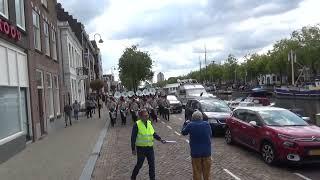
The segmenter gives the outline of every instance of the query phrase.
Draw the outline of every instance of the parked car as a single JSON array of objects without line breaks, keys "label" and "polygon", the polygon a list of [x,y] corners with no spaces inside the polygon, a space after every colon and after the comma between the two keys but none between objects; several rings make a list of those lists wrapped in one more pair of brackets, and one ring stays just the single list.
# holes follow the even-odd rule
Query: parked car
[{"label": "parked car", "polygon": [[231,110],[225,102],[221,100],[209,98],[200,98],[196,99],[188,100],[185,110],[185,119],[186,121],[191,120],[193,112],[197,110],[201,111],[203,114],[204,120],[208,121],[210,123],[213,133],[213,134],[224,133],[225,129],[225,120],[230,117],[232,111]]},{"label": "parked car", "polygon": [[179,101],[175,95],[169,95],[168,94],[167,99],[170,103],[170,109],[171,113],[181,113],[183,108],[182,105],[181,101]]},{"label": "parked car", "polygon": [[310,125],[300,117],[288,110],[282,108],[270,107],[241,107],[234,110],[231,117],[226,120],[226,125],[225,140],[227,144],[230,144],[236,142],[253,149],[260,153],[261,153],[263,160],[268,164],[273,164],[279,161],[283,161],[295,163],[307,163],[320,162],[320,128],[314,125]]}]

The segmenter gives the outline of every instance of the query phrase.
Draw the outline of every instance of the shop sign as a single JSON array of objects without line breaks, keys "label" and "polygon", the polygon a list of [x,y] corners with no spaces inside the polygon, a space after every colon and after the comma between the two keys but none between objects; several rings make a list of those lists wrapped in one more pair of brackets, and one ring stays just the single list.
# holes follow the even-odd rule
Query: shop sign
[{"label": "shop sign", "polygon": [[22,33],[21,35],[21,33],[16,26],[10,25],[7,21],[0,19],[0,33],[4,34],[13,39],[17,41],[21,40]]}]

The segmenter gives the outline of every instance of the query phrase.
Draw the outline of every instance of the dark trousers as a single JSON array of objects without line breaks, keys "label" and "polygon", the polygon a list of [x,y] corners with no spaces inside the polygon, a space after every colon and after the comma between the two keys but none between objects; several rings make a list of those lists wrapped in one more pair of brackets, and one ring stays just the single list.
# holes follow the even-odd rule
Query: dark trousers
[{"label": "dark trousers", "polygon": [[160,105],[159,108],[159,113],[162,118],[164,115],[164,107]]},{"label": "dark trousers", "polygon": [[170,109],[168,108],[164,108],[164,118],[168,121],[169,121],[170,115]]},{"label": "dark trousers", "polygon": [[92,112],[91,107],[87,107],[87,118],[90,118],[88,117],[92,118]]},{"label": "dark trousers", "polygon": [[120,111],[122,123],[122,125],[125,125],[126,123],[126,115],[125,114],[127,113]]},{"label": "dark trousers", "polygon": [[111,125],[113,128],[116,122],[116,115],[114,118],[112,115],[113,112],[110,111],[109,114],[111,122]]},{"label": "dark trousers", "polygon": [[132,118],[133,122],[136,122],[138,117],[137,116],[135,112],[136,111],[131,111]]},{"label": "dark trousers", "polygon": [[67,112],[65,115],[65,124],[67,127],[68,123],[68,119],[71,127],[72,124],[71,119],[71,113],[68,114]]},{"label": "dark trousers", "polygon": [[158,122],[157,117],[157,113],[155,109],[152,109],[150,113],[151,115],[151,117],[153,121]]},{"label": "dark trousers", "polygon": [[139,172],[139,171],[143,165],[145,159],[146,157],[148,162],[149,168],[149,176],[150,180],[155,180],[155,162],[154,151],[153,147],[137,147],[137,163],[132,173],[131,179],[135,180]]},{"label": "dark trousers", "polygon": [[79,114],[78,116],[79,112],[78,111],[74,111],[74,116],[75,120],[78,120]]}]

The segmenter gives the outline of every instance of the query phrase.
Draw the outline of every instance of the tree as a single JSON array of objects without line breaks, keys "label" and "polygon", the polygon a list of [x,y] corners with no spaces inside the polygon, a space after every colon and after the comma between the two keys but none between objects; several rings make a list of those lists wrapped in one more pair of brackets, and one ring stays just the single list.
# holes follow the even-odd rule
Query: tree
[{"label": "tree", "polygon": [[98,92],[96,93],[100,92],[100,91],[104,86],[104,82],[102,80],[98,79],[94,80],[90,82],[90,87],[92,90]]},{"label": "tree", "polygon": [[119,71],[120,75],[119,76],[121,81],[126,88],[132,90],[137,91],[139,84],[143,81],[153,78],[154,73],[152,71],[152,60],[149,55],[148,52],[143,52],[139,50],[138,50],[136,44],[131,47],[126,49],[121,57],[120,56],[119,63]]}]

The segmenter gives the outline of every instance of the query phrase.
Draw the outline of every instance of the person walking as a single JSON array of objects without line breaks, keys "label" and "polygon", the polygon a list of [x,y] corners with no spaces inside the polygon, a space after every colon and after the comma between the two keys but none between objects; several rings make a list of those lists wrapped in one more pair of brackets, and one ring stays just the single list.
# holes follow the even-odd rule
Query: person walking
[{"label": "person walking", "polygon": [[72,109],[71,105],[67,104],[66,104],[64,108],[65,118],[65,127],[69,126],[68,125],[68,119],[71,127],[72,125],[71,117]]},{"label": "person walking", "polygon": [[76,120],[78,120],[78,116],[80,109],[80,102],[79,104],[77,100],[76,99],[72,106],[74,114],[75,121]]},{"label": "person walking", "polygon": [[192,114],[192,121],[190,122],[187,121],[184,126],[181,132],[181,134],[185,136],[189,134],[190,136],[190,141],[189,141],[191,152],[192,161],[193,175],[193,180],[202,180],[202,176],[204,180],[210,180],[211,178],[211,156],[211,141],[212,131],[210,125],[207,121],[203,121],[203,116],[201,112],[197,111]]},{"label": "person walking", "polygon": [[137,116],[137,112],[139,111],[139,107],[140,108],[138,103],[137,103],[135,98],[133,98],[131,103],[129,107],[132,117],[133,122],[136,122],[138,117]]},{"label": "person walking", "polygon": [[109,114],[111,122],[111,125],[113,128],[116,122],[117,114],[117,105],[114,98],[112,97],[111,97],[109,102],[108,105]]},{"label": "person walking", "polygon": [[168,122],[170,118],[170,101],[168,100],[166,94],[163,99],[164,114],[164,117]]},{"label": "person walking", "polygon": [[92,118],[91,102],[92,101],[88,98],[85,104],[86,106],[86,110],[87,118],[90,118],[88,117]]},{"label": "person walking", "polygon": [[127,113],[128,106],[123,96],[120,98],[120,102],[119,100],[118,106],[120,110],[120,112],[122,123],[120,124],[125,125],[126,125],[126,121]]},{"label": "person walking", "polygon": [[153,96],[151,102],[150,100],[151,104],[151,109],[152,107],[151,112],[151,117],[153,121],[154,122],[158,122],[157,115],[157,110],[158,106],[157,99],[156,100],[155,96]]},{"label": "person walking", "polygon": [[131,139],[131,143],[132,153],[133,155],[137,155],[137,163],[134,168],[132,173],[131,180],[136,180],[137,174],[138,176],[139,171],[143,165],[145,159],[146,157],[148,162],[149,168],[149,176],[150,180],[155,180],[155,161],[153,145],[154,143],[154,139],[158,140],[164,144],[166,141],[161,139],[161,138],[154,130],[151,121],[147,118],[149,117],[148,112],[146,109],[142,109],[139,113],[140,117],[140,121],[139,119],[134,125],[132,130]]}]

